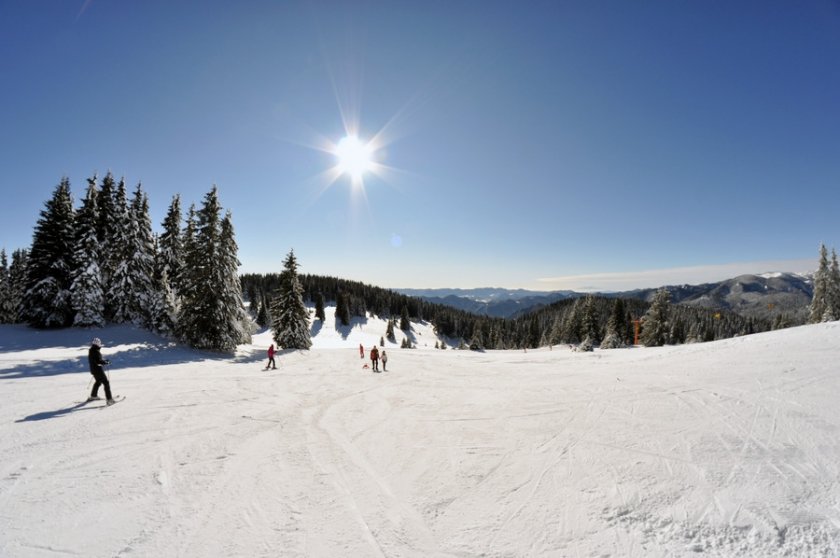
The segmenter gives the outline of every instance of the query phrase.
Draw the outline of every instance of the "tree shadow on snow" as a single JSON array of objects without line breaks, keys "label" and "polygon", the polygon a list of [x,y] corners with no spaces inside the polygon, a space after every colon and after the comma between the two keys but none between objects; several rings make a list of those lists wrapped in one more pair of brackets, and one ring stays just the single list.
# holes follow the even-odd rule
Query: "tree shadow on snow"
[{"label": "tree shadow on snow", "polygon": [[38,361],[20,365],[7,369],[0,369],[0,380],[16,379],[32,377],[47,377],[65,374],[82,373],[89,373],[87,358],[87,357],[70,358],[62,360],[46,361]]},{"label": "tree shadow on snow", "polygon": [[[233,354],[204,351],[185,347],[165,338],[131,326],[116,326],[98,330],[61,330],[50,332],[43,332],[24,327],[15,337],[12,343],[3,342],[0,351],[10,353],[17,351],[55,349],[75,349],[75,355],[69,355],[65,358],[40,359],[29,357],[24,357],[27,362],[0,370],[0,380],[54,376],[64,374],[89,373],[87,353],[93,335],[99,335],[103,341],[102,356],[112,363],[105,370],[111,372],[127,368],[141,368],[210,361],[225,361],[237,363],[255,362],[261,360],[264,354],[261,349],[249,346],[241,347]],[[49,341],[50,337],[41,332],[59,336]]]},{"label": "tree shadow on snow", "polygon": [[110,325],[104,328],[35,329],[24,325],[16,324],[14,325],[0,325],[0,353],[16,351],[48,349],[56,348],[69,349],[80,347],[88,348],[93,338],[98,337],[102,339],[106,346],[113,346],[146,342],[152,338],[164,340],[164,338],[132,325]]},{"label": "tree shadow on snow", "polygon": [[335,325],[335,329],[340,335],[343,341],[347,339],[354,328],[357,327],[361,328],[362,326],[366,325],[368,321],[367,317],[353,316],[350,321],[350,324],[345,326],[340,324],[340,321],[336,320]]}]

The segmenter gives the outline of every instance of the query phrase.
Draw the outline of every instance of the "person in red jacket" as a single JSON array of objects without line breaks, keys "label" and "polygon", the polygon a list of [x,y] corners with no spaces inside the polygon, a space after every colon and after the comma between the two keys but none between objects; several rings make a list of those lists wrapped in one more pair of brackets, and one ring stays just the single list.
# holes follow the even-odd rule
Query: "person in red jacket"
[{"label": "person in red jacket", "polygon": [[370,353],[370,357],[372,365],[373,372],[379,372],[378,366],[379,356],[378,348],[374,345]]},{"label": "person in red jacket", "polygon": [[359,348],[360,354],[360,358],[363,359],[364,359],[364,348],[362,344],[360,344]]},{"label": "person in red jacket", "polygon": [[268,363],[265,370],[272,369],[276,369],[276,365],[274,357],[275,351],[274,344],[271,344],[268,350]]}]

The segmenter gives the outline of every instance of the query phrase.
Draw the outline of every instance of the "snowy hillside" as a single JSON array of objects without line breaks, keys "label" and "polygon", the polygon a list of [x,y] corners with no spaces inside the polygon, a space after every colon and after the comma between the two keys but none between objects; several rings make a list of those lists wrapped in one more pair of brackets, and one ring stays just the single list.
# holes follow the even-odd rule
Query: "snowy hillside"
[{"label": "snowy hillside", "polygon": [[114,407],[82,403],[89,385],[85,357],[90,331],[41,332],[0,325],[0,557],[368,556],[840,556],[840,371],[840,323],[815,325],[698,345],[576,353],[565,349],[481,353],[435,349],[432,329],[417,326],[414,351],[388,344],[388,371],[379,375],[362,368],[358,343],[368,348],[384,334],[385,322],[375,318],[338,332],[327,309],[328,322],[317,328],[312,351],[280,354],[277,371],[262,371],[270,334],[259,334],[233,358],[195,352],[126,326],[93,331],[102,338],[115,392],[128,398]]}]

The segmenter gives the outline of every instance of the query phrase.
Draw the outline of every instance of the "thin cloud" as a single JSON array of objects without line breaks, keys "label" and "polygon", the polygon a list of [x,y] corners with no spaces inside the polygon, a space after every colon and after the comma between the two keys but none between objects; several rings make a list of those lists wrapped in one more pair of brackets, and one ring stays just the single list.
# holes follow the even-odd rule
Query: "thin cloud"
[{"label": "thin cloud", "polygon": [[78,22],[78,20],[87,10],[90,5],[93,1],[94,0],[85,0],[82,6],[77,15],[76,19]]}]

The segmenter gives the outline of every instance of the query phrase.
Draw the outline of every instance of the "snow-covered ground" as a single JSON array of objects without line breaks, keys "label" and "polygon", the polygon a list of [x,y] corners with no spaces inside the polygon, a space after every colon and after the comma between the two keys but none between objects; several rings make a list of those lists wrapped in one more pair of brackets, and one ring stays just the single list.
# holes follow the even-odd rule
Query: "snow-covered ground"
[{"label": "snow-covered ground", "polygon": [[[385,323],[375,318],[337,332],[328,308],[328,322],[318,329],[312,351],[281,353],[276,371],[262,371],[270,333],[259,334],[232,359],[189,350],[128,326],[89,331],[38,332],[15,326],[0,326],[0,557],[414,556],[839,556],[840,546],[840,323],[803,327],[699,345],[577,353],[565,349],[481,353],[435,349],[432,329],[416,325],[414,351],[388,344],[388,371],[377,375],[362,367],[358,343],[368,348],[384,334]],[[84,356],[92,335],[102,337],[114,390],[128,398],[112,408],[83,403],[90,381]]]}]

